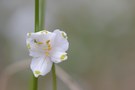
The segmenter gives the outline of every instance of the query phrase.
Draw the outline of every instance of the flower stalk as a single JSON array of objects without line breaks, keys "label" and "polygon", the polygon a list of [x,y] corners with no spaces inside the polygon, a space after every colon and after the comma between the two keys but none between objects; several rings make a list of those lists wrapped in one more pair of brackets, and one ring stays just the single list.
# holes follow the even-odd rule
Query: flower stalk
[{"label": "flower stalk", "polygon": [[39,16],[39,26],[40,24],[39,28],[40,30],[44,30],[45,28],[45,10],[46,2],[45,4],[46,0],[40,0],[40,4],[39,9],[40,7]]},{"label": "flower stalk", "polygon": [[[39,28],[39,0],[35,0],[35,30],[33,31],[37,32],[40,31]],[[38,90],[38,78],[36,78],[33,74],[32,79],[32,90]]]},{"label": "flower stalk", "polygon": [[38,78],[37,78],[33,75],[32,88],[32,90],[38,90]]},{"label": "flower stalk", "polygon": [[55,68],[55,64],[53,62],[52,70],[52,74],[53,86],[53,90],[57,90],[57,81]]},{"label": "flower stalk", "polygon": [[35,32],[41,31],[39,29],[39,0],[35,0]]}]

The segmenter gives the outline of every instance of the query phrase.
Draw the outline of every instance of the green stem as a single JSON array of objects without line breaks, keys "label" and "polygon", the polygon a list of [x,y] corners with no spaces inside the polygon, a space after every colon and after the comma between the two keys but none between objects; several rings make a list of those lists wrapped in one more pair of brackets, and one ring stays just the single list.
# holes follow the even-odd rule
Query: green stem
[{"label": "green stem", "polygon": [[52,73],[53,85],[53,90],[57,90],[57,84],[56,73],[55,68],[55,64],[53,63],[52,69]]},{"label": "green stem", "polygon": [[41,31],[39,29],[39,0],[35,0],[35,32]]},{"label": "green stem", "polygon": [[45,29],[44,25],[45,27],[45,19],[44,21],[45,17],[45,7],[46,5],[45,4],[46,0],[40,0],[40,11],[39,16],[40,14],[39,21],[40,25],[39,23],[40,27],[40,30],[44,30]]},{"label": "green stem", "polygon": [[[41,31],[39,29],[39,0],[35,0],[35,32]],[[38,78],[36,78],[33,74],[32,81],[32,90],[38,90]]]},{"label": "green stem", "polygon": [[38,78],[36,78],[33,74],[32,86],[32,90],[38,90]]}]

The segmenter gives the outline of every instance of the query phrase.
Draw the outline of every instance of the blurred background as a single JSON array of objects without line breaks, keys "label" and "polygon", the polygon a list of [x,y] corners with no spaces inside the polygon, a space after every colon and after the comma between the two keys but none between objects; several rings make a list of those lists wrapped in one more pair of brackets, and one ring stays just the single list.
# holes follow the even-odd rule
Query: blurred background
[{"label": "blurred background", "polygon": [[[46,10],[46,21],[45,25],[47,30],[52,31],[58,28],[67,32],[69,39],[70,44],[70,48],[68,52],[69,59],[63,63],[57,64],[60,66],[78,83],[83,90],[135,90],[135,29],[135,0],[47,0],[46,5],[47,3]],[[5,69],[10,65],[20,61],[32,58],[27,54],[29,54],[25,44],[26,36],[26,32],[34,32],[34,0],[0,0],[0,75],[1,77]],[[32,74],[30,69],[28,68],[17,72],[9,79],[7,89],[5,90],[28,90]],[[51,73],[44,77],[40,77],[39,82],[39,90],[51,90],[52,86],[51,85],[52,81],[51,80]],[[70,90],[62,81],[58,79],[58,90]]]}]

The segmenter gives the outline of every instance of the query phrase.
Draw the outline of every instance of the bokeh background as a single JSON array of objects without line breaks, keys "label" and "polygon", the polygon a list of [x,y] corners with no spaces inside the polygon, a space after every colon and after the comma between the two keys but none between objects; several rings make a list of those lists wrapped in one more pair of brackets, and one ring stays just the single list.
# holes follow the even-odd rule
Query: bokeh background
[{"label": "bokeh background", "polygon": [[[46,21],[45,25],[47,30],[52,31],[58,28],[67,32],[69,39],[70,44],[70,48],[68,52],[69,58],[68,60],[62,63],[58,64],[60,66],[78,83],[83,90],[135,90],[135,29],[135,0],[47,0],[46,5],[46,12],[45,21]],[[14,63],[28,59],[32,59],[28,54],[25,42],[26,38],[26,33],[34,31],[34,0],[0,0],[0,77],[6,68],[10,65]],[[29,85],[31,78],[31,71],[29,68],[16,73],[9,79],[8,83],[7,90],[29,90]],[[44,77],[40,77],[39,82],[39,90],[51,90],[52,86],[51,85],[51,73]],[[70,90],[62,81],[58,79],[58,90]]]}]

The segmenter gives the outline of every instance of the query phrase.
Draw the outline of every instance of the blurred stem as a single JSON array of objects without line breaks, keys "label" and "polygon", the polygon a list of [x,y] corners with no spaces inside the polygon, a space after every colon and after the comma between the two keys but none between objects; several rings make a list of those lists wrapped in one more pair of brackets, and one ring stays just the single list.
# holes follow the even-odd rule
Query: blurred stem
[{"label": "blurred stem", "polygon": [[41,31],[39,29],[39,0],[35,0],[35,32]]},{"label": "blurred stem", "polygon": [[37,78],[33,75],[32,88],[32,90],[38,90],[38,78]]},{"label": "blurred stem", "polygon": [[[39,0],[35,0],[35,32],[36,32],[40,31],[39,26]],[[36,78],[33,74],[32,79],[32,90],[38,90],[38,78]]]},{"label": "blurred stem", "polygon": [[44,25],[45,27],[45,10],[46,2],[45,4],[46,0],[40,0],[40,8],[39,13],[40,11],[39,16],[40,14],[39,21],[40,25],[39,23],[40,27],[39,25],[40,29],[40,30],[44,30],[45,29]]},{"label": "blurred stem", "polygon": [[52,73],[53,85],[53,90],[57,90],[57,84],[56,73],[55,68],[55,64],[53,63],[52,69]]},{"label": "blurred stem", "polygon": [[[44,26],[45,22],[44,24],[45,20],[44,22],[45,12],[45,0],[40,0],[40,3],[39,0],[35,0],[35,32],[36,32],[40,31],[44,29]],[[53,85],[53,90],[57,90],[57,85],[56,74],[55,69],[55,65],[53,62],[52,71]],[[37,90],[38,88],[38,78],[36,78],[33,74],[33,81],[32,86],[32,90]]]}]

